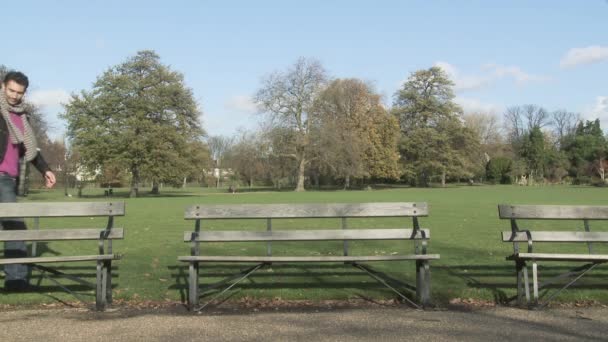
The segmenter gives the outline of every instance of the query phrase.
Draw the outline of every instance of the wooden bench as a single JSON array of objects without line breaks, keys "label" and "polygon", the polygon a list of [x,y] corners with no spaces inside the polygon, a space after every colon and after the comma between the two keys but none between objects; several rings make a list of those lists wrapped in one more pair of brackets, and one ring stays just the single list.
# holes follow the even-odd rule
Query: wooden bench
[{"label": "wooden bench", "polygon": [[[522,305],[524,295],[528,306],[544,306],[559,293],[573,284],[586,273],[598,265],[608,261],[608,254],[602,254],[594,253],[593,247],[595,243],[608,243],[608,232],[591,232],[590,221],[597,220],[608,220],[608,206],[576,206],[554,205],[499,205],[499,218],[510,220],[511,230],[502,232],[502,241],[513,243],[514,253],[505,259],[515,261],[517,280],[517,298],[518,304]],[[545,262],[557,261],[562,262],[581,262],[587,263],[539,284],[539,274],[538,265],[540,261]],[[524,224],[532,225],[533,220],[551,220],[551,226],[564,225],[563,220],[578,220],[582,221],[579,227],[561,228],[563,230],[533,230],[528,227],[522,227],[522,220],[526,220]],[[544,303],[539,304],[539,291],[548,286],[569,278],[573,278],[551,294]],[[550,243],[550,250],[538,253],[538,248],[534,249],[539,243]],[[530,284],[528,274],[528,262],[532,267],[532,290],[533,298],[530,298]],[[587,245],[583,249],[573,250],[575,243]],[[546,296],[549,292],[545,291],[540,297]]]},{"label": "wooden bench", "polygon": [[[13,241],[24,241],[33,243],[31,257],[0,259],[0,265],[21,264],[28,264],[41,271],[43,277],[47,272],[60,277],[64,277],[81,284],[89,286],[95,289],[96,309],[103,310],[106,304],[112,302],[111,281],[111,270],[112,260],[121,259],[119,255],[113,254],[112,247],[112,240],[122,239],[124,235],[123,228],[114,228],[114,217],[125,215],[125,207],[123,202],[67,202],[63,203],[0,203],[0,219],[34,218],[36,227],[42,218],[91,217],[107,216],[105,227],[98,228],[37,229],[40,227],[27,230],[0,230],[0,242]],[[36,256],[36,243],[43,241],[78,241],[81,240],[97,240],[98,254],[82,255]],[[96,285],[77,277],[64,273],[56,269],[40,264],[46,264],[76,262],[95,261],[96,265]],[[61,284],[55,278],[47,277],[53,282],[79,299],[83,300],[77,294]]]},{"label": "wooden bench", "polygon": [[[194,231],[184,232],[184,242],[191,242],[191,256],[180,256],[177,260],[189,263],[189,275],[188,304],[191,309],[200,310],[220,295],[263,266],[275,263],[298,263],[335,262],[348,263],[365,271],[417,307],[418,306],[380,277],[370,268],[360,262],[413,260],[416,265],[416,297],[422,305],[428,305],[430,301],[430,268],[429,261],[439,259],[439,254],[427,254],[427,246],[430,235],[429,230],[420,227],[418,218],[428,216],[428,209],[426,203],[362,203],[358,204],[263,204],[233,205],[195,205],[186,209],[185,220],[195,220]],[[256,263],[256,265],[243,272],[241,277],[201,307],[197,308],[199,301],[199,263]],[[336,253],[342,255],[291,255],[273,256],[271,243],[279,241],[307,242],[336,241],[343,240],[343,249]],[[412,254],[387,255],[350,255],[348,240],[413,240]],[[201,243],[219,243],[241,242],[266,242],[266,255],[201,255]],[[411,228],[404,228],[408,221],[399,224],[399,228],[382,229],[376,228],[349,229],[348,224],[349,220],[360,218],[378,218],[381,217],[412,218]],[[255,229],[214,231],[203,228],[211,224],[213,220],[226,220],[229,219],[259,219],[252,222],[263,223],[258,220],[266,220],[266,230]],[[304,229],[309,218],[328,218],[336,220],[336,229]],[[273,230],[273,222],[279,219],[297,219],[298,228],[293,229]],[[231,282],[239,277],[232,277],[208,288],[216,288],[218,284]],[[308,243],[313,252],[320,253],[313,243]]]}]

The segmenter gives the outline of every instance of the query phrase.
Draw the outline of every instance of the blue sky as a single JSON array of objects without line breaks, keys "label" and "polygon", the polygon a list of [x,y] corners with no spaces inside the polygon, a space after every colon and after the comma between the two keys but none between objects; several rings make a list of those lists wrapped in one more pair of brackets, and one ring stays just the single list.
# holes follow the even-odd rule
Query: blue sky
[{"label": "blue sky", "polygon": [[585,118],[601,118],[604,129],[608,128],[608,2],[604,0],[539,1],[340,1],[193,1],[117,0],[95,1],[22,1],[4,3],[2,18],[4,46],[0,63],[25,72],[31,79],[29,99],[43,106],[45,115],[53,127],[51,136],[60,137],[66,125],[56,117],[70,93],[89,90],[98,76],[110,67],[123,62],[140,50],[153,49],[159,54],[163,63],[184,74],[187,87],[191,88],[204,113],[202,121],[209,135],[232,135],[240,128],[254,128],[261,118],[256,112],[251,97],[260,86],[262,77],[274,71],[286,69],[300,57],[317,58],[332,77],[357,77],[373,83],[387,105],[391,105],[393,96],[412,71],[437,65],[441,66],[453,77],[458,102],[468,111],[491,111],[500,116],[507,106],[529,104],[541,105],[549,110],[564,109],[580,113]]}]

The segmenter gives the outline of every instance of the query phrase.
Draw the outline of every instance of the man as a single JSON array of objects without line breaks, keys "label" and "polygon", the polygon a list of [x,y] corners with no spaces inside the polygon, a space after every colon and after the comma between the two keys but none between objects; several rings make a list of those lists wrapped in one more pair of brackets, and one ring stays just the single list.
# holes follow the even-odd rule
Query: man
[{"label": "man", "polygon": [[[32,128],[29,123],[23,100],[29,84],[27,76],[20,72],[12,71],[5,75],[0,93],[0,202],[16,202],[18,187],[23,185],[26,163],[30,162],[44,175],[46,186],[50,188],[55,184],[56,180],[55,176],[41,155]],[[16,291],[27,289],[29,285],[29,267],[25,265],[5,265],[5,290]],[[27,257],[27,247],[24,241],[16,241],[14,242],[5,242],[4,253],[6,258]],[[2,220],[2,229],[9,230],[20,230],[27,229],[24,220]]]}]

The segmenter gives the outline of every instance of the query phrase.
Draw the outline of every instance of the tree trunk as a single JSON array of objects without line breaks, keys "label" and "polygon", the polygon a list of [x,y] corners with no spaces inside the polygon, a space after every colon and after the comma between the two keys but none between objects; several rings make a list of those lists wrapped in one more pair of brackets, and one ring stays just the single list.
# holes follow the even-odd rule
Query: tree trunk
[{"label": "tree trunk", "polygon": [[296,192],[301,192],[305,191],[304,185],[305,175],[305,158],[303,154],[300,158],[299,163],[297,179],[297,185],[295,189]]},{"label": "tree trunk", "polygon": [[183,179],[182,188],[186,188],[187,186],[187,177],[184,177]]},{"label": "tree trunk", "polygon": [[160,193],[159,189],[159,185],[158,181],[153,181],[152,184],[152,189],[150,193],[156,195],[158,195]]},{"label": "tree trunk", "polygon": [[137,167],[133,167],[132,170],[132,176],[131,187],[129,195],[130,198],[134,198],[138,197],[139,177],[139,171]]},{"label": "tree trunk", "polygon": [[345,180],[344,188],[345,190],[350,188],[350,175],[346,175]]},{"label": "tree trunk", "polygon": [[445,187],[446,183],[446,175],[445,170],[443,173],[442,171],[441,178],[441,186],[444,187]]},{"label": "tree trunk", "polygon": [[222,175],[221,168],[218,168],[218,176],[216,180],[216,188],[219,188],[221,185],[221,181]]}]

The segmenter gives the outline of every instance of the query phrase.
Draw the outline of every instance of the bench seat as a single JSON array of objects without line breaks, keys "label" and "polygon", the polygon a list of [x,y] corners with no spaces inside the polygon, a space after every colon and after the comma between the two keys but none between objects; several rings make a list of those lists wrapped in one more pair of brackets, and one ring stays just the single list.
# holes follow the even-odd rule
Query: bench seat
[{"label": "bench seat", "polygon": [[121,259],[121,255],[108,254],[103,255],[90,255],[74,256],[52,257],[36,257],[14,258],[0,259],[0,265],[17,264],[26,264],[49,263],[70,262],[87,261],[110,260],[117,260]]},{"label": "bench seat", "polygon": [[273,262],[271,263],[280,262],[354,262],[377,261],[419,260],[437,260],[441,257],[437,254],[430,254],[420,255],[412,254],[410,255],[397,255],[375,256],[180,256],[177,260],[185,262],[195,261],[206,262],[260,262],[264,263]]},{"label": "bench seat", "polygon": [[544,253],[518,253],[507,257],[506,260],[541,260],[564,261],[570,261],[593,262],[604,262],[608,261],[608,255],[577,254],[566,254]]}]

